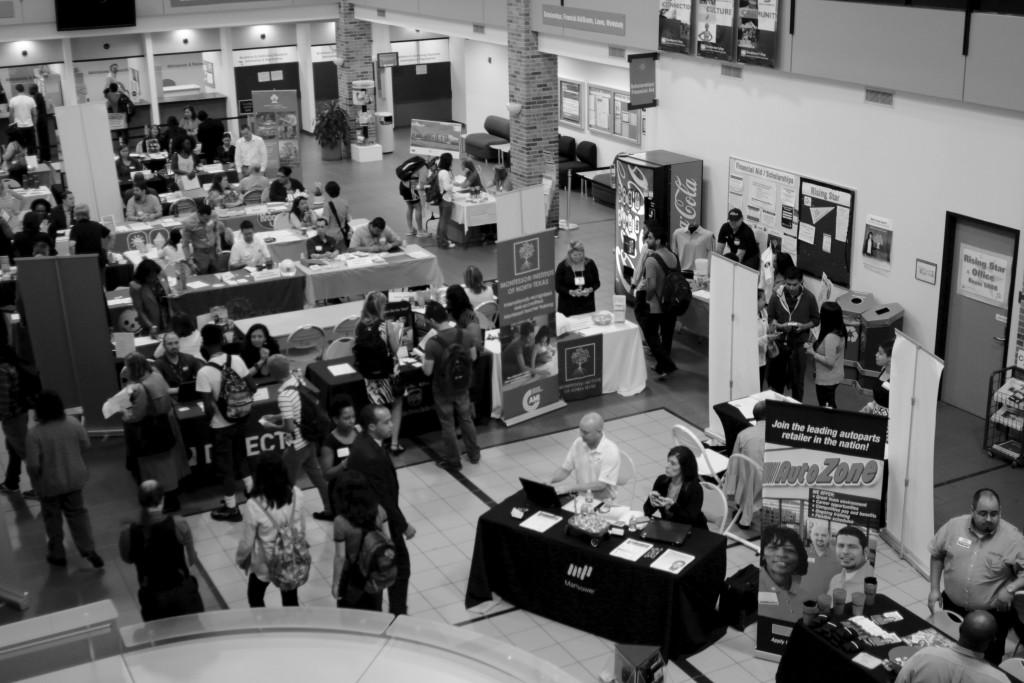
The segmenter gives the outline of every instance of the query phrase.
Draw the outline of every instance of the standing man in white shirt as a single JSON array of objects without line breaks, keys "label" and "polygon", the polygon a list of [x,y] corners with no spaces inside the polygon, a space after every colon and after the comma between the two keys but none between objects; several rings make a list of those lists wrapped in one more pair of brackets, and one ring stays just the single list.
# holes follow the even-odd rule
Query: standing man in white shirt
[{"label": "standing man in white shirt", "polygon": [[235,144],[235,165],[240,175],[247,175],[251,167],[258,166],[262,169],[267,169],[267,150],[264,140],[260,137],[253,134],[251,129],[246,123],[241,126],[241,135]]},{"label": "standing man in white shirt", "polygon": [[262,239],[256,236],[253,224],[246,219],[240,225],[242,240],[235,240],[231,248],[229,263],[229,269],[239,269],[247,267],[260,267],[272,261],[267,245]]},{"label": "standing man in white shirt", "polygon": [[[590,491],[597,500],[611,500],[615,497],[621,459],[618,447],[603,434],[604,420],[599,414],[592,412],[583,416],[579,424],[580,435],[570,447],[564,462],[551,478],[550,482],[555,488],[558,494],[575,493]],[[571,473],[575,473],[575,484],[557,484],[567,478]]]},{"label": "standing man in white shirt", "polygon": [[34,99],[25,93],[25,86],[20,83],[14,86],[16,93],[9,103],[12,125],[16,128],[19,141],[29,154],[36,154],[36,145],[35,128],[37,116],[37,108]]}]

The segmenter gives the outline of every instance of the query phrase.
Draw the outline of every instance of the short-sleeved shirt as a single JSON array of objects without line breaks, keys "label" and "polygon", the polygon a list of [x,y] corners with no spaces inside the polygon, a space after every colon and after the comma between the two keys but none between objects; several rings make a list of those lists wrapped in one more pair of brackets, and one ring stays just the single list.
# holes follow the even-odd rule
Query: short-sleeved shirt
[{"label": "short-sleeved shirt", "polygon": [[239,237],[235,239],[232,245],[229,260],[229,266],[235,266],[240,265],[250,267],[254,267],[259,266],[270,260],[270,254],[269,249],[266,244],[260,236],[254,234],[252,243],[247,243],[243,237]]},{"label": "short-sleeved shirt", "polygon": [[126,208],[126,217],[129,219],[135,219],[159,217],[162,213],[162,208],[158,197],[147,192],[141,201],[136,200],[134,196],[128,200]]},{"label": "short-sleeved shirt", "polygon": [[1017,574],[1024,559],[1024,540],[1019,530],[1007,521],[1001,519],[994,533],[982,536],[972,527],[970,513],[950,519],[937,531],[930,544],[929,551],[932,558],[944,560],[943,579],[945,592],[956,605],[966,610],[987,609],[1007,581],[1012,580]]},{"label": "short-sleeved shirt", "polygon": [[[219,399],[222,379],[221,368],[213,365],[222,366],[227,362],[228,355],[222,352],[211,357],[207,364],[198,371],[196,379],[196,389],[198,393],[210,393],[214,403],[214,414],[211,419],[210,426],[214,429],[221,429],[234,425],[222,416],[216,404]],[[230,355],[230,367],[242,378],[246,377],[249,371],[241,357],[236,355]]]},{"label": "short-sleeved shirt", "polygon": [[92,220],[78,221],[72,228],[69,235],[69,240],[75,242],[75,254],[99,254],[101,263],[105,264],[106,260],[102,243],[105,238],[109,236],[110,230],[105,226]]},{"label": "short-sleeved shirt", "polygon": [[741,249],[745,250],[745,264],[755,263],[755,267],[759,267],[759,252],[757,240],[750,226],[743,222],[734,230],[730,223],[726,222],[721,226],[717,242],[724,244],[727,254],[736,254]]},{"label": "short-sleeved shirt", "polygon": [[9,100],[9,105],[11,116],[11,120],[13,124],[20,128],[28,128],[34,126],[34,121],[32,117],[32,112],[37,109],[34,99],[23,93],[19,93]]},{"label": "short-sleeved shirt", "polygon": [[1010,681],[1004,673],[986,661],[982,653],[973,652],[957,644],[949,646],[930,646],[923,648],[910,657],[905,663],[896,679],[896,683],[932,683],[944,681],[960,681],[974,683],[1006,683]]},{"label": "short-sleeved shirt", "polygon": [[[343,443],[336,435],[333,429],[324,438],[323,447],[330,449],[333,454],[333,461],[331,467],[336,467],[348,458],[350,454],[351,442],[348,444]],[[360,427],[356,426],[352,435],[353,442],[358,435]]]},{"label": "short-sleeved shirt", "polygon": [[[435,397],[439,396],[446,399],[454,399],[455,395],[449,396],[445,395],[440,386],[441,368],[445,347],[439,339],[443,339],[445,344],[457,343],[461,333],[462,343],[468,353],[474,342],[470,333],[453,325],[442,329],[426,343],[424,349],[426,358],[433,362],[432,385]],[[467,388],[463,393],[469,393]]]},{"label": "short-sleeved shirt", "polygon": [[606,489],[594,493],[595,497],[603,500],[615,498],[616,487],[619,476],[621,457],[618,447],[607,437],[603,437],[595,449],[590,449],[581,437],[577,437],[571,446],[562,465],[563,469],[574,472],[577,484],[594,481],[600,481],[608,485]]},{"label": "short-sleeved shirt", "polygon": [[277,400],[279,411],[283,420],[288,419],[293,420],[295,427],[291,434],[293,448],[297,450],[307,447],[308,443],[303,437],[299,426],[301,419],[301,397],[298,390],[299,380],[291,375],[280,387]]},{"label": "short-sleeved shirt", "polygon": [[815,384],[822,386],[830,386],[838,384],[843,381],[845,374],[844,362],[845,342],[839,335],[830,333],[823,338],[817,349],[817,353],[833,360],[833,364],[831,368],[815,359]]},{"label": "short-sleeved shirt", "polygon": [[217,235],[224,230],[223,224],[219,221],[211,218],[210,220],[203,222],[187,223],[183,229],[183,235],[191,246],[192,248],[201,249],[209,249],[218,247],[217,240]]},{"label": "short-sleeved shirt", "polygon": [[837,559],[834,547],[829,543],[824,554],[819,556],[814,547],[808,547],[808,569],[806,574],[802,579],[802,590],[808,599],[813,599],[829,590],[829,585],[832,578],[841,572],[842,568]]},{"label": "short-sleeved shirt", "polygon": [[332,252],[336,251],[337,247],[335,239],[326,235],[323,237],[317,235],[308,239],[306,243],[307,255],[312,258]]},{"label": "short-sleeved shirt", "polygon": [[870,577],[874,576],[874,569],[869,563],[865,562],[863,566],[856,570],[851,572],[842,569],[829,580],[828,593],[831,594],[837,589],[841,588],[845,590],[847,603],[852,601],[853,592],[864,592],[864,579]]},{"label": "short-sleeved shirt", "polygon": [[355,229],[351,239],[350,250],[357,250],[368,247],[390,243],[396,243],[400,240],[390,227],[386,226],[380,235],[376,238],[372,236],[368,224]]},{"label": "short-sleeved shirt", "polygon": [[675,231],[672,237],[672,248],[679,258],[681,270],[690,271],[694,269],[696,259],[701,258],[707,259],[714,250],[714,236],[712,232],[699,225],[692,233],[688,228],[681,228]]}]

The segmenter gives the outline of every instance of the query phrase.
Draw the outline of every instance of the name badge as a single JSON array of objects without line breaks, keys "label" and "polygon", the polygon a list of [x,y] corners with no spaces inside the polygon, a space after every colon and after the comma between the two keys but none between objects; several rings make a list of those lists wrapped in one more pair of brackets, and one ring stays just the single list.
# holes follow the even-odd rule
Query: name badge
[{"label": "name badge", "polygon": [[971,547],[972,543],[971,539],[963,537],[958,537],[957,541],[957,545],[963,548],[968,549]]},{"label": "name badge", "polygon": [[577,276],[574,278],[574,282],[577,287],[583,287],[585,283],[585,278],[582,276]]},{"label": "name badge", "polygon": [[323,251],[323,249],[322,245],[315,245],[314,250],[319,253]]},{"label": "name badge", "polygon": [[336,457],[338,460],[342,460],[348,457],[350,452],[349,447],[341,447],[336,450]]}]

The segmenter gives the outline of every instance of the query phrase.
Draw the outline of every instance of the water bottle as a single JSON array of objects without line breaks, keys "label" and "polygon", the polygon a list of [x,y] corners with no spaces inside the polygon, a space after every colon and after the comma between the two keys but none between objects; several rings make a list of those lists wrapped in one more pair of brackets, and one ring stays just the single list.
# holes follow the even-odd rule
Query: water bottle
[{"label": "water bottle", "polygon": [[584,502],[584,512],[589,514],[594,511],[594,498],[591,490],[589,488],[586,492]]}]

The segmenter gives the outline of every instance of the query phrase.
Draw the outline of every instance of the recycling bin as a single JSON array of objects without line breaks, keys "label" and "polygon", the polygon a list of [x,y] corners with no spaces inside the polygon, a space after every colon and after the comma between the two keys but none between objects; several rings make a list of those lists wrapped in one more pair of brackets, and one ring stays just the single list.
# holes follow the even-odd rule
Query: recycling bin
[{"label": "recycling bin", "polygon": [[860,358],[860,341],[863,330],[863,314],[877,306],[877,302],[872,294],[851,291],[837,298],[837,303],[842,310],[844,322],[847,332],[847,342],[845,346],[844,375],[846,380],[851,382],[858,381],[858,362]]},{"label": "recycling bin", "polygon": [[879,376],[881,369],[877,364],[875,359],[876,351],[882,343],[895,337],[895,330],[902,329],[904,310],[899,304],[889,303],[881,306],[877,306],[862,314],[863,325],[860,348],[860,358],[858,362],[859,381],[862,385],[869,384]]},{"label": "recycling bin", "polygon": [[375,113],[377,129],[377,142],[381,145],[383,154],[393,153],[395,148],[394,135],[394,120],[392,112],[383,112],[379,111]]}]

